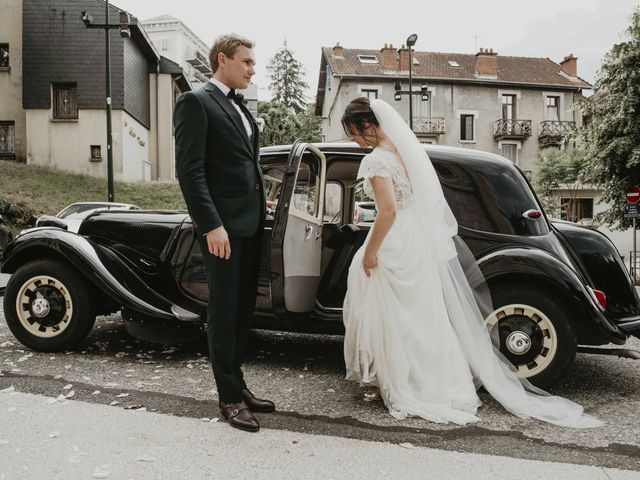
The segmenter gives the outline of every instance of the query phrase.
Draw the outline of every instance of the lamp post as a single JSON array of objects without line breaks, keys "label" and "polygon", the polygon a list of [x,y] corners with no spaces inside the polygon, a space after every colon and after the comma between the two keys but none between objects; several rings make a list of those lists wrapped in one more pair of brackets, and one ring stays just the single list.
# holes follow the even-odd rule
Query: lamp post
[{"label": "lamp post", "polygon": [[105,24],[93,24],[93,17],[85,11],[81,11],[81,19],[87,28],[99,28],[105,30],[106,53],[105,67],[106,73],[106,113],[107,135],[107,171],[108,193],[108,202],[115,202],[114,188],[113,169],[112,134],[112,110],[111,87],[111,72],[110,49],[110,29],[119,29],[121,37],[126,38],[130,38],[129,24],[130,18],[128,13],[124,11],[120,11],[120,24],[109,24],[109,0],[105,0]]},{"label": "lamp post", "polygon": [[409,87],[408,91],[401,90],[400,80],[395,81],[394,89],[395,87],[394,101],[400,101],[403,95],[409,95],[409,125],[411,130],[413,131],[413,95],[421,95],[423,101],[428,101],[429,97],[428,88],[426,84],[421,85],[420,91],[413,91],[412,86],[413,81],[412,76],[412,63],[413,65],[412,47],[414,47],[417,40],[417,34],[411,34],[406,41],[409,53]]}]

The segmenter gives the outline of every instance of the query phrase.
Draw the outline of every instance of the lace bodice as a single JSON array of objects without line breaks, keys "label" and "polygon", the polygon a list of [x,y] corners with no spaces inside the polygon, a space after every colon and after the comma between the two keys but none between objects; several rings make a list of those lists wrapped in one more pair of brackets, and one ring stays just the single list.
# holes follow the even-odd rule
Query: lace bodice
[{"label": "lace bodice", "polygon": [[358,178],[365,178],[363,186],[366,195],[375,201],[375,197],[370,179],[376,176],[389,177],[392,181],[397,208],[403,208],[410,205],[413,199],[413,193],[411,184],[398,154],[377,146],[373,152],[365,156],[362,161],[358,173]]}]

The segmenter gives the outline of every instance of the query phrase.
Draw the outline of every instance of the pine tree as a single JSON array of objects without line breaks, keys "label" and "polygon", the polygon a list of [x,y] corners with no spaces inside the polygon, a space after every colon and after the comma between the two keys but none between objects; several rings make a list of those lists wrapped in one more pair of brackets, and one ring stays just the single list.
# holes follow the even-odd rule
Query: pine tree
[{"label": "pine tree", "polygon": [[631,24],[627,29],[628,40],[614,45],[604,58],[596,80],[595,88],[597,92],[594,100],[581,102],[583,114],[591,119],[579,131],[584,143],[588,163],[585,173],[585,179],[591,183],[600,185],[603,189],[602,199],[611,205],[610,209],[602,214],[602,220],[610,224],[620,223],[620,226],[627,226],[630,222],[623,218],[625,195],[632,185],[640,185],[640,8],[636,8],[632,16]]},{"label": "pine tree", "polygon": [[297,113],[303,112],[306,108],[306,102],[304,93],[308,86],[304,79],[305,72],[303,66],[294,56],[293,52],[289,49],[285,40],[282,47],[271,59],[266,69],[269,73],[270,81],[269,88],[273,95],[272,101],[283,104]]}]

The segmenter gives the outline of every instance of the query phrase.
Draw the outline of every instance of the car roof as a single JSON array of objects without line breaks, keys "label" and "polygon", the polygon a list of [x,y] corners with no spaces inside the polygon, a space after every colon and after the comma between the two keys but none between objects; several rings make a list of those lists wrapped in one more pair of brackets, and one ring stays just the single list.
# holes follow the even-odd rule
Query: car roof
[{"label": "car roof", "polygon": [[[505,158],[496,154],[474,149],[428,144],[422,144],[427,154],[435,159],[468,162],[495,162],[513,167],[513,163]],[[329,143],[314,143],[323,153],[350,154],[366,154],[371,152],[371,149],[365,149],[361,148],[354,142],[333,142]],[[284,154],[290,151],[292,145],[278,145],[261,148],[261,154]]]}]

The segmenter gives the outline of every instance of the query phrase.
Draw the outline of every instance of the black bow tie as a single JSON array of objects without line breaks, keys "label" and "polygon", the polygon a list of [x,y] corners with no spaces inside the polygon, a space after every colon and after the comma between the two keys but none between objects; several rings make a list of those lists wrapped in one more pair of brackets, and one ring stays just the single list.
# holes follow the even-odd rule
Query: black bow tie
[{"label": "black bow tie", "polygon": [[227,95],[228,98],[232,101],[233,101],[239,105],[243,103],[244,96],[241,94],[236,92],[235,89],[230,89]]}]

